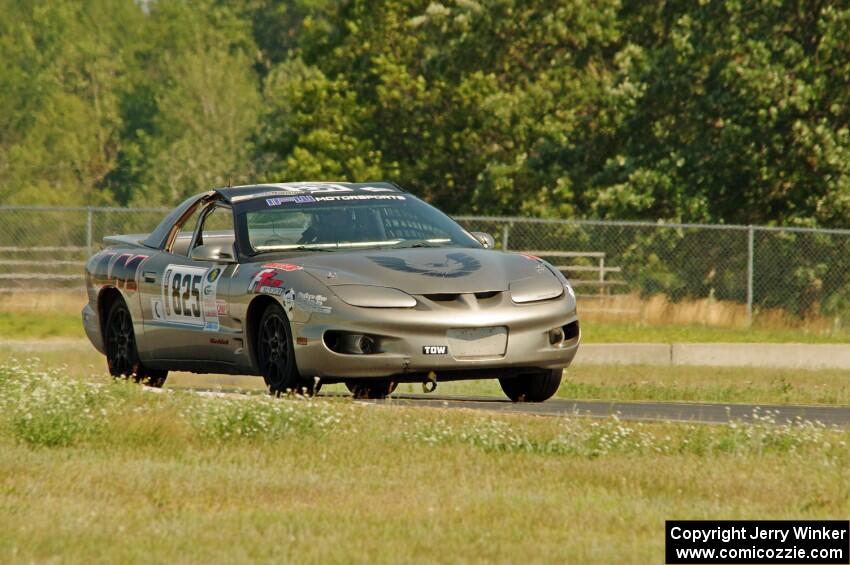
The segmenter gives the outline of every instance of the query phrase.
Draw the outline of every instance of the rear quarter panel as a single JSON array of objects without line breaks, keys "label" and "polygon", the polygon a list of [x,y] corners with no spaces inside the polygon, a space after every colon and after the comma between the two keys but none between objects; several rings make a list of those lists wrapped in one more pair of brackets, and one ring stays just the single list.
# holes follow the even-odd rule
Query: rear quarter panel
[{"label": "rear quarter panel", "polygon": [[107,314],[105,299],[110,296],[120,295],[128,307],[132,316],[135,331],[138,336],[143,331],[142,318],[139,296],[139,279],[144,264],[156,251],[145,247],[130,245],[110,247],[99,252],[88,260],[85,270],[89,315],[96,316],[96,327],[100,334],[100,345],[89,335],[94,345],[103,353],[102,336]]}]

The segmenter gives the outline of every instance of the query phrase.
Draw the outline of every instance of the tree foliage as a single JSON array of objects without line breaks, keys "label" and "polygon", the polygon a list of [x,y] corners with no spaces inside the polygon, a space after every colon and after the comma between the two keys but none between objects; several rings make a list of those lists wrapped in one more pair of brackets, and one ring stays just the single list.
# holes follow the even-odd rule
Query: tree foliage
[{"label": "tree foliage", "polygon": [[686,1],[680,0],[438,0],[294,0],[288,3],[271,0],[0,0],[0,203],[166,204],[215,185],[271,180],[394,180],[451,212],[842,226],[850,207],[850,8],[821,0]]}]

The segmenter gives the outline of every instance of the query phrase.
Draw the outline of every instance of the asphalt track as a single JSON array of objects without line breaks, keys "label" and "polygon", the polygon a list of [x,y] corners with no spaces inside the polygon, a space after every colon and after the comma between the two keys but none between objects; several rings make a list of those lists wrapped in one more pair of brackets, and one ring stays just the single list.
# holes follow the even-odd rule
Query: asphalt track
[{"label": "asphalt track", "polygon": [[834,406],[770,405],[675,402],[631,402],[585,401],[561,399],[551,399],[542,403],[515,403],[496,397],[462,397],[431,394],[397,394],[385,400],[367,402],[392,405],[481,410],[494,412],[528,414],[544,416],[563,416],[572,415],[604,418],[616,415],[623,420],[644,421],[668,421],[712,424],[753,420],[754,415],[761,417],[770,416],[775,423],[782,424],[801,420],[820,422],[829,426],[850,426],[850,406]]}]

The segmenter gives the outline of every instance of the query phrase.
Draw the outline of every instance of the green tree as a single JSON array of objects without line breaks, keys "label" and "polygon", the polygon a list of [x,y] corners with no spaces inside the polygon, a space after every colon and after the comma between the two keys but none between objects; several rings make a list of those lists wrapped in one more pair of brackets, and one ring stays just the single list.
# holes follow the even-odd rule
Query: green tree
[{"label": "green tree", "polygon": [[626,113],[621,126],[608,133],[608,161],[590,180],[591,190],[598,195],[590,204],[595,215],[614,217],[680,218],[688,220],[751,223],[843,224],[847,215],[850,190],[850,137],[848,133],[848,98],[850,11],[825,2],[759,0],[755,2],[629,2],[620,13],[629,43],[619,51],[618,77],[612,87],[613,101],[625,93]]},{"label": "green tree", "polygon": [[259,133],[260,160],[265,177],[280,180],[322,179],[333,180],[377,180],[385,177],[381,154],[362,133],[369,122],[369,109],[358,103],[354,92],[341,77],[331,81],[318,69],[297,59],[278,64],[267,77],[265,88],[265,108]]},{"label": "green tree", "polygon": [[127,80],[126,68],[143,14],[133,1],[90,0],[84,3],[72,2],[0,0],[0,61],[0,144],[0,202],[31,203],[93,204],[112,201],[112,194],[101,189],[101,183],[115,164],[115,157],[121,142],[120,92]]}]

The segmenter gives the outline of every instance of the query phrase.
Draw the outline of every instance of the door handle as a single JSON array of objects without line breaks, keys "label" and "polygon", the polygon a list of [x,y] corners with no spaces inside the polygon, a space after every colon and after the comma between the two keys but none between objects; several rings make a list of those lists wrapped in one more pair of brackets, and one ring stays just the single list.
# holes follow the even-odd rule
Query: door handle
[{"label": "door handle", "polygon": [[156,282],[156,272],[155,272],[148,271],[143,273],[144,281],[149,283],[153,283]]}]

